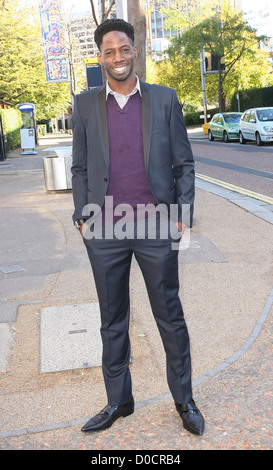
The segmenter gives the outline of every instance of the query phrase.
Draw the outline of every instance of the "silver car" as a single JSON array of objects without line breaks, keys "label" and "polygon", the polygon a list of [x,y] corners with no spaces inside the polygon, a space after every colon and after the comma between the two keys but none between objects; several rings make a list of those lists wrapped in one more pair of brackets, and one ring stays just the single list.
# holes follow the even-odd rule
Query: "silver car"
[{"label": "silver car", "polygon": [[273,142],[273,107],[266,107],[262,108],[255,108],[246,110],[243,114],[240,120],[239,127],[239,140],[241,144],[245,144],[248,141],[255,141],[258,146],[262,145],[266,142]]}]

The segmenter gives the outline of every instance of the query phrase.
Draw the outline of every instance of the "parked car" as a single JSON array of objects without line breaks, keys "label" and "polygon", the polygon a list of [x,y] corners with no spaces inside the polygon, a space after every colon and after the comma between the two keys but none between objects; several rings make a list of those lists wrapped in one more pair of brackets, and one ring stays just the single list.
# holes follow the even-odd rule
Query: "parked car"
[{"label": "parked car", "polygon": [[226,143],[232,140],[239,140],[239,123],[242,113],[236,112],[231,113],[219,113],[214,116],[210,122],[208,128],[208,137],[211,142],[216,138],[222,139]]},{"label": "parked car", "polygon": [[240,121],[239,126],[239,140],[241,144],[245,144],[248,141],[255,141],[258,146],[262,145],[266,142],[273,142],[273,107],[266,107],[262,108],[255,108],[246,110],[243,114]]}]

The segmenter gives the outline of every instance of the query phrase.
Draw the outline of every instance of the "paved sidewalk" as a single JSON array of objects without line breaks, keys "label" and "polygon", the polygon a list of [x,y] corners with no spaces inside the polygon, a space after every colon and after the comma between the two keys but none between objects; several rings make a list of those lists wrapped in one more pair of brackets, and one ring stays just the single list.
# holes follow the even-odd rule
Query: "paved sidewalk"
[{"label": "paved sidewalk", "polygon": [[89,435],[81,433],[80,428],[87,419],[104,407],[106,401],[100,364],[97,301],[93,278],[81,238],[73,226],[71,216],[73,208],[71,191],[45,192],[42,158],[53,154],[48,148],[71,145],[71,138],[63,133],[41,137],[37,156],[22,156],[18,150],[0,164],[0,237],[0,449],[5,450],[141,450],[145,451],[220,450],[273,450],[272,336],[273,286],[272,247],[273,231],[272,211],[266,205],[261,209],[259,202],[246,197],[242,199],[232,191],[224,190],[204,181],[196,179],[196,203],[194,227],[179,251],[181,295],[190,334],[192,350],[194,397],[206,420],[205,434],[199,438],[185,431],[173,404],[165,378],[165,356],[150,308],[143,280],[137,264],[133,263],[131,271],[131,320],[130,331],[132,351],[131,369],[136,409],[133,415],[117,421],[108,431]]},{"label": "paved sidewalk", "polygon": [[195,139],[208,140],[208,135],[204,133],[202,126],[203,125],[197,125],[195,126],[191,126],[187,128],[188,135],[190,139]]}]

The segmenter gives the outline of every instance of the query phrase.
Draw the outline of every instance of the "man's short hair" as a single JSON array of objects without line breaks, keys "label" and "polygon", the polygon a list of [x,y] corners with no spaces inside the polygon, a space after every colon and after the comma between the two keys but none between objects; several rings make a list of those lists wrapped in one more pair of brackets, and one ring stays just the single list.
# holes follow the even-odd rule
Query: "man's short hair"
[{"label": "man's short hair", "polygon": [[120,31],[125,33],[132,41],[134,44],[134,29],[133,25],[129,23],[122,19],[109,19],[107,20],[106,20],[98,26],[96,30],[95,29],[94,39],[97,45],[98,49],[100,49],[104,35],[112,31]]}]

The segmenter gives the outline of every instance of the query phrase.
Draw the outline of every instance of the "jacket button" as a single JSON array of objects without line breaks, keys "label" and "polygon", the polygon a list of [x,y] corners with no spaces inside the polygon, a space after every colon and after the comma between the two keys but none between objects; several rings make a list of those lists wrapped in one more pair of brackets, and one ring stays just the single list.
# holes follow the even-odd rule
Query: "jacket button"
[{"label": "jacket button", "polygon": [[108,181],[108,177],[104,177],[104,181],[107,182]]}]

